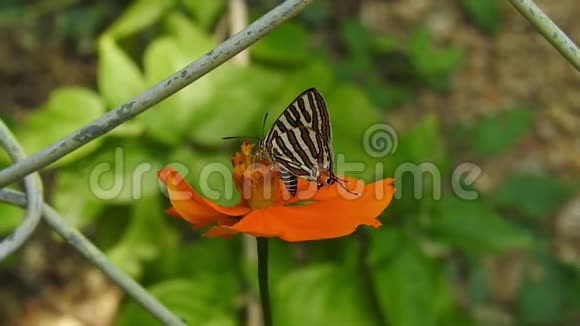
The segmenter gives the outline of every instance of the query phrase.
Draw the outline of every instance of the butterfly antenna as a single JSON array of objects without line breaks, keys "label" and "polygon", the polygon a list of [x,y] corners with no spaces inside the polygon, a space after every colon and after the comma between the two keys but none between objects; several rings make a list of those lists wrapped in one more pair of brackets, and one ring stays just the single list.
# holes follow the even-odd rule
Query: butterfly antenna
[{"label": "butterfly antenna", "polygon": [[227,137],[222,137],[222,140],[235,139],[249,138],[250,139],[259,139],[259,137],[253,136],[229,136]]},{"label": "butterfly antenna", "polygon": [[268,112],[266,112],[264,116],[262,127],[260,139],[264,137],[265,125],[267,120],[268,114]]},{"label": "butterfly antenna", "polygon": [[335,176],[334,175],[334,180],[345,190],[349,193],[357,196],[361,196],[361,194],[357,192],[352,191],[347,188],[345,184],[345,183],[349,182],[347,180],[339,178]]}]

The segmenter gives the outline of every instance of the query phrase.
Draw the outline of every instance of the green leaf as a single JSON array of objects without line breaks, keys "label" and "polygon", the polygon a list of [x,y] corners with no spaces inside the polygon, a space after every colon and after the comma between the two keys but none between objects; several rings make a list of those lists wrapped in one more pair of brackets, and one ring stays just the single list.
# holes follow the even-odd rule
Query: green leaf
[{"label": "green leaf", "polygon": [[501,207],[507,207],[515,209],[532,218],[537,219],[545,217],[559,208],[574,192],[573,188],[566,185],[552,177],[544,176],[522,175],[513,175],[509,177],[500,185],[493,198],[495,203]]},{"label": "green leaf", "polygon": [[56,175],[54,181],[54,188],[53,195],[51,199],[52,206],[56,209],[67,223],[73,227],[82,228],[93,222],[95,217],[103,210],[104,202],[92,192],[90,183],[78,182],[84,179],[91,172],[87,169],[83,169],[79,171],[73,168],[59,171]]},{"label": "green leaf", "polygon": [[[197,280],[201,280],[212,288],[219,288],[223,296],[232,298],[235,297],[240,289],[240,281],[238,273],[239,252],[240,248],[236,246],[236,240],[229,241],[219,238],[203,238],[202,240],[189,243],[180,243],[173,249],[163,253],[157,260],[152,263],[147,272],[149,273],[151,269],[155,269],[156,274],[152,275],[157,279],[184,278],[193,278]],[[187,228],[190,226],[183,221],[183,227]],[[173,218],[166,216],[167,220]],[[196,263],[191,263],[193,258]]]},{"label": "green leaf", "polygon": [[410,241],[402,241],[395,256],[373,267],[373,275],[379,298],[381,304],[387,312],[387,316],[392,326],[440,325],[443,318],[447,316],[451,309],[451,300],[447,281],[444,277],[441,266],[421,253],[417,247]]},{"label": "green leaf", "polygon": [[[104,105],[96,94],[90,90],[78,87],[64,87],[54,90],[47,102],[39,109],[28,114],[24,125],[15,130],[15,133],[26,153],[31,154],[40,150],[102,115],[105,111]],[[54,163],[50,166],[60,166],[85,156],[98,148],[102,139],[98,138]]]},{"label": "green leaf", "polygon": [[219,14],[224,10],[226,4],[225,0],[202,1],[196,0],[183,0],[182,3],[189,11],[199,22],[204,29],[208,30],[214,23]]},{"label": "green leaf", "polygon": [[402,241],[404,236],[400,229],[398,229],[387,227],[383,227],[371,233],[371,244],[368,257],[366,258],[371,265],[378,265],[396,254],[396,250],[398,250],[400,241]]},{"label": "green leaf", "polygon": [[180,47],[181,53],[188,57],[187,62],[182,65],[184,65],[205,54],[217,45],[212,39],[211,35],[206,31],[203,30],[200,26],[183,15],[176,12],[173,12],[165,18],[164,25],[169,35],[177,44]]},{"label": "green leaf", "polygon": [[381,178],[380,176],[376,176],[375,163],[382,161],[384,157],[375,158],[368,152],[365,135],[368,129],[382,122],[378,111],[374,108],[365,94],[359,89],[349,85],[340,85],[327,94],[326,100],[333,130],[333,145],[337,163],[336,170],[337,174],[354,176],[369,181]]},{"label": "green leaf", "polygon": [[355,142],[360,143],[367,128],[373,124],[382,122],[379,114],[372,105],[369,100],[360,89],[347,85],[340,85],[332,90],[328,95],[326,100],[333,127],[334,134],[337,144],[344,142],[348,139]]},{"label": "green leaf", "polygon": [[439,120],[437,114],[426,114],[417,121],[412,129],[401,135],[400,140],[400,149],[402,153],[403,160],[418,163],[425,162],[429,162],[437,166],[441,170],[445,170],[448,163],[447,151],[444,140],[442,137],[439,125]]},{"label": "green leaf", "polygon": [[370,71],[372,65],[370,56],[371,52],[370,50],[371,44],[371,36],[369,36],[369,32],[359,21],[346,21],[341,24],[340,35],[347,48],[350,57],[349,60],[351,64],[353,64],[355,69],[360,72]]},{"label": "green leaf", "polygon": [[[143,122],[147,133],[156,140],[168,145],[174,145],[180,143],[191,128],[193,123],[197,121],[210,109],[209,100],[214,96],[219,88],[215,81],[227,71],[223,67],[199,80],[156,105],[153,109],[143,113],[138,119]],[[196,26],[181,15],[174,14],[169,16],[166,21],[167,28],[175,35],[162,37],[153,41],[145,51],[144,60],[145,72],[147,83],[153,85],[166,78],[171,74],[180,69],[211,48],[213,44],[207,35]]]},{"label": "green leaf", "polygon": [[144,80],[141,72],[135,63],[131,59],[115,42],[111,37],[104,36],[99,39],[99,50],[98,77],[97,82],[100,93],[106,102],[108,107],[112,108],[126,102],[144,90],[145,86]]},{"label": "green leaf", "polygon": [[445,198],[435,204],[436,214],[433,219],[430,229],[439,240],[459,247],[464,250],[472,250],[478,252],[499,252],[516,248],[527,248],[531,243],[531,239],[529,234],[523,229],[496,214],[493,210],[486,206],[480,201],[468,201],[455,198]]},{"label": "green leaf", "polygon": [[393,37],[388,35],[377,35],[375,34],[370,36],[370,44],[371,48],[374,52],[387,54],[393,51],[398,50],[398,46],[399,42]]},{"label": "green leaf", "polygon": [[273,308],[274,324],[279,326],[312,325],[374,325],[369,309],[365,302],[365,297],[355,276],[336,266],[319,264],[321,265],[312,265],[291,273],[276,286]]},{"label": "green leaf", "polygon": [[545,256],[536,257],[533,267],[528,269],[520,286],[517,303],[517,309],[520,320],[526,324],[534,324],[538,325],[557,324],[565,323],[566,317],[565,313],[570,296],[570,281],[552,258]]},{"label": "green leaf", "polygon": [[373,100],[376,105],[386,111],[392,108],[398,107],[410,101],[413,95],[412,91],[410,86],[401,83],[385,85],[382,81],[375,80],[366,87],[369,95]]},{"label": "green leaf", "polygon": [[[287,277],[289,271],[294,270],[297,265],[296,259],[292,259],[296,256],[296,249],[302,245],[296,245],[274,238],[269,240],[269,276],[270,284],[277,284],[282,280]],[[254,270],[257,272],[257,265]],[[257,282],[257,277],[255,279]]]},{"label": "green leaf", "polygon": [[471,301],[474,304],[478,305],[483,304],[489,299],[491,290],[489,287],[489,281],[487,278],[485,264],[482,260],[479,255],[466,255],[466,259],[469,265],[469,271],[465,285],[468,294]]},{"label": "green leaf", "polygon": [[294,65],[304,64],[310,55],[310,50],[307,45],[308,37],[308,33],[303,25],[294,23],[287,23],[282,25],[254,45],[250,50],[253,58],[275,64]]},{"label": "green leaf", "polygon": [[341,268],[347,269],[357,265],[358,261],[359,253],[356,245],[353,245],[356,240],[351,237],[344,237],[340,238],[330,239],[323,241],[311,241],[303,244],[304,251],[308,253],[307,259],[309,263],[313,264],[326,263],[335,263],[340,264]]},{"label": "green leaf", "polygon": [[221,137],[232,136],[258,136],[264,113],[278,93],[282,85],[283,79],[280,74],[253,66],[243,67],[231,65],[220,75],[216,75],[216,83],[221,91],[219,95],[214,96],[207,105],[205,115],[196,120],[195,124],[191,126],[190,138],[195,142],[207,146],[217,146],[225,144]]},{"label": "green leaf", "polygon": [[87,168],[79,182],[89,187],[93,195],[101,201],[116,204],[122,204],[129,203],[158,194],[160,190],[158,181],[157,172],[163,165],[155,158],[160,154],[150,150],[136,142],[124,142],[122,146],[109,146],[100,151],[98,155],[87,162]]},{"label": "green leaf", "polygon": [[476,127],[473,133],[472,140],[472,144],[473,150],[482,155],[492,155],[504,152],[516,143],[529,132],[533,122],[533,113],[527,108],[517,107],[515,108],[501,112],[492,117],[484,118]]},{"label": "green leaf", "polygon": [[116,39],[119,39],[131,35],[140,31],[157,22],[164,14],[166,10],[175,4],[175,0],[158,0],[154,1],[148,0],[135,0],[131,4],[104,34]]},{"label": "green leaf", "polygon": [[461,61],[463,56],[463,52],[461,48],[457,46],[451,46],[445,49],[437,49],[433,48],[428,30],[423,26],[415,31],[410,41],[408,50],[410,59],[418,74],[428,86],[438,89],[443,89],[447,87],[449,76],[454,69],[458,66]]},{"label": "green leaf", "polygon": [[580,306],[580,276],[577,272],[572,278],[571,276],[569,281],[568,281],[570,285],[568,288],[568,292],[570,296],[569,301],[570,306],[577,310]]},{"label": "green leaf", "polygon": [[[448,170],[449,164],[445,144],[440,131],[438,117],[433,114],[427,114],[417,121],[413,128],[398,136],[398,144],[396,151],[392,150],[389,155],[385,156],[385,175],[394,177],[397,190],[395,194],[396,204],[406,208],[408,213],[419,209],[418,200],[439,199],[442,185],[441,180]],[[390,133],[386,139],[393,144],[397,144],[397,137]]]},{"label": "green leaf", "polygon": [[143,263],[157,258],[164,243],[176,240],[176,236],[167,226],[165,219],[169,218],[164,213],[157,197],[150,197],[138,201],[133,204],[130,222],[120,240],[114,247],[107,251],[107,254],[113,263],[129,274],[134,277],[139,277],[143,272]]},{"label": "green leaf", "polygon": [[0,234],[6,234],[12,232],[17,225],[21,222],[24,215],[25,211],[19,207],[12,205],[8,204],[0,203]]},{"label": "green leaf", "polygon": [[321,91],[323,96],[326,98],[328,90],[331,90],[336,78],[333,66],[332,68],[324,58],[313,58],[309,62],[298,69],[294,69],[290,72],[285,73],[286,80],[284,81],[284,85],[277,93],[276,97],[272,98],[268,107],[268,111],[272,119],[277,116],[289,105],[292,100],[305,90],[313,87]]},{"label": "green leaf", "polygon": [[502,17],[500,2],[497,0],[462,0],[461,3],[462,7],[475,24],[485,32],[492,34],[498,31],[501,23]]},{"label": "green leaf", "polygon": [[[189,128],[194,114],[196,91],[203,93],[203,89],[196,89],[197,84],[182,90],[156,105],[152,109],[147,111],[140,115],[139,119],[143,124],[147,134],[157,141],[169,145],[175,145],[181,142],[185,133]],[[176,42],[169,38],[161,38],[153,41],[145,52],[145,69],[148,82],[155,83],[181,68],[188,62],[188,58],[181,52]]]},{"label": "green leaf", "polygon": [[[171,279],[155,285],[149,289],[150,293],[154,296],[169,309],[178,316],[188,325],[213,326],[232,326],[237,325],[233,303],[234,297],[227,297],[222,295],[222,292],[201,281],[190,279]],[[121,312],[116,324],[120,326],[128,325],[159,325],[159,321],[154,318],[140,306],[131,301]],[[219,275],[215,273],[215,277],[219,279]]]},{"label": "green leaf", "polygon": [[227,206],[232,206],[239,203],[240,196],[232,179],[232,166],[229,155],[219,154],[214,154],[194,152],[186,148],[180,148],[174,152],[169,156],[171,164],[189,183],[198,193],[214,202]]}]

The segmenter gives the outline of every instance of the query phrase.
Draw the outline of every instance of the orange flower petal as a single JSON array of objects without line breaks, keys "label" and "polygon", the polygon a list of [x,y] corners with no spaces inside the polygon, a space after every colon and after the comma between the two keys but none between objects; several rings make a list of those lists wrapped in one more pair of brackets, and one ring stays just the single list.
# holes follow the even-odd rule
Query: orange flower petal
[{"label": "orange flower petal", "polygon": [[[312,199],[312,200],[321,201],[337,199],[354,199],[358,197],[355,193],[362,194],[367,191],[366,188],[370,185],[366,185],[360,180],[348,177],[338,177],[344,181],[340,181],[341,185],[338,181],[331,185],[323,187],[318,190]],[[381,187],[380,183],[375,182],[374,185],[376,191],[382,191],[376,187]],[[392,179],[385,179],[381,182],[392,184]],[[350,191],[345,190],[342,185],[349,190]],[[351,191],[352,193],[348,192]]]},{"label": "orange flower petal", "polygon": [[335,238],[350,234],[360,225],[368,225],[378,228],[381,224],[376,218],[389,204],[395,190],[393,186],[393,179],[386,179],[366,185],[361,191],[361,196],[354,196],[343,190],[347,194],[343,196],[338,189],[332,190],[332,185],[327,191],[338,191],[338,193],[324,193],[319,197],[332,198],[319,201],[309,205],[299,206],[278,206],[254,211],[232,226],[219,226],[211,228],[205,236],[229,236],[238,232],[247,233],[255,236],[272,237],[278,237],[287,241],[302,241]]},{"label": "orange flower petal", "polygon": [[220,237],[224,239],[229,239],[234,235],[238,233],[238,231],[230,226],[214,226],[209,229],[205,234],[202,235],[205,237]]},{"label": "orange flower petal", "polygon": [[169,212],[172,215],[178,215],[192,224],[197,228],[214,222],[230,224],[233,223],[225,216],[242,216],[250,212],[250,208],[240,205],[230,207],[220,206],[202,197],[191,188],[179,174],[177,171],[170,167],[164,167],[158,174],[161,181],[166,185],[170,201],[173,207]]},{"label": "orange flower petal", "polygon": [[166,215],[167,214],[174,217],[181,218],[182,218],[180,214],[179,214],[175,208],[171,207],[165,210]]}]

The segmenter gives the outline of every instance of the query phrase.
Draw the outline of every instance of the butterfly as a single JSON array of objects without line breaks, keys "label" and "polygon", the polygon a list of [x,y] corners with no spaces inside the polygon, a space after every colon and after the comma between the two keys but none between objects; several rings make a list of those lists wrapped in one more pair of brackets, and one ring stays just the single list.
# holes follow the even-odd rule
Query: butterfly
[{"label": "butterfly", "polygon": [[338,178],[334,173],[332,141],[332,134],[329,116],[325,101],[320,93],[314,88],[309,88],[297,96],[277,118],[266,135],[258,141],[258,150],[257,155],[264,157],[275,164],[279,169],[282,180],[290,195],[295,196],[297,189],[297,176],[312,182],[316,182],[319,188],[331,185],[337,182],[345,189],[342,179]]}]

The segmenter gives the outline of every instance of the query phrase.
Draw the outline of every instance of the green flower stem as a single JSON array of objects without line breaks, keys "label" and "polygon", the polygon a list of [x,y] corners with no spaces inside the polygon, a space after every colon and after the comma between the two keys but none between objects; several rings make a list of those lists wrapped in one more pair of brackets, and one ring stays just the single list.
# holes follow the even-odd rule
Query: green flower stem
[{"label": "green flower stem", "polygon": [[576,69],[580,71],[580,51],[577,46],[552,20],[531,0],[509,0],[514,7],[543,35],[545,39],[549,41]]},{"label": "green flower stem", "polygon": [[370,307],[374,315],[376,325],[383,326],[389,325],[385,310],[381,305],[379,296],[377,292],[377,288],[374,282],[373,273],[369,265],[368,260],[370,240],[368,232],[364,229],[360,229],[355,233],[358,244],[358,266],[361,277],[362,284],[368,298]]},{"label": "green flower stem", "polygon": [[258,262],[258,274],[260,294],[264,326],[272,326],[272,318],[270,300],[268,278],[268,239],[263,237],[258,237],[257,240]]},{"label": "green flower stem", "polygon": [[[117,267],[111,263],[105,254],[103,253],[80,232],[66,224],[55,210],[48,205],[44,204],[42,208],[42,215],[46,223],[57,233],[78,251],[88,260],[97,267],[122,289],[165,325],[180,326],[186,325],[183,321],[164,306],[146,290]],[[27,207],[27,201],[26,197],[23,193],[9,189],[0,189],[0,202],[4,202],[23,207]]]},{"label": "green flower stem", "polygon": [[150,108],[205,75],[262,38],[274,30],[283,23],[299,13],[314,0],[287,0],[260,18],[250,25],[198,59],[147,90],[110,111],[99,118],[21,161],[16,163],[5,169],[0,171],[0,189],[15,181],[54,162],[93,140],[104,135],[118,126]]}]

